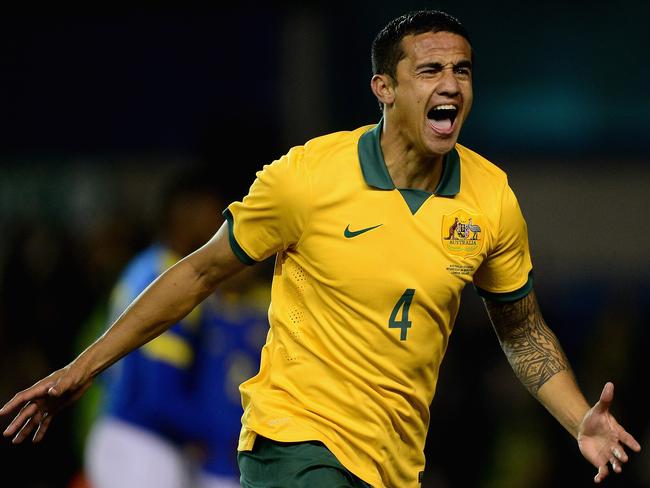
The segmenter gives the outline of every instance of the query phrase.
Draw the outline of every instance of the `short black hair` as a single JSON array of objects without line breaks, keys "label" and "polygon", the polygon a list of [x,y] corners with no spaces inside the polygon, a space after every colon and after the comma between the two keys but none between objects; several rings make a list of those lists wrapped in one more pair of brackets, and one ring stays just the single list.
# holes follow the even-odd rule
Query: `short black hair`
[{"label": "short black hair", "polygon": [[471,42],[468,32],[458,19],[444,12],[437,10],[422,10],[408,13],[392,20],[379,32],[373,41],[371,49],[371,57],[373,74],[387,74],[396,80],[396,71],[398,62],[405,56],[401,42],[406,35],[415,35],[430,32],[448,32],[460,35],[467,40],[471,47]]}]

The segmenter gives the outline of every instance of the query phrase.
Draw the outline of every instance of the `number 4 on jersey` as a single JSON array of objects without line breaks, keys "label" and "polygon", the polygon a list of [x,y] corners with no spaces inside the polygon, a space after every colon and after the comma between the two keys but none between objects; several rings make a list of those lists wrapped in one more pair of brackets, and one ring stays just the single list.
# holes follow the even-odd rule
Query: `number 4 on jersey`
[{"label": "number 4 on jersey", "polygon": [[[415,289],[406,289],[395,305],[390,316],[388,324],[389,328],[400,328],[400,340],[403,341],[407,339],[407,331],[411,326],[411,322],[408,318],[410,305],[411,305],[415,291]],[[401,307],[401,318],[398,322],[397,317],[397,316]]]}]

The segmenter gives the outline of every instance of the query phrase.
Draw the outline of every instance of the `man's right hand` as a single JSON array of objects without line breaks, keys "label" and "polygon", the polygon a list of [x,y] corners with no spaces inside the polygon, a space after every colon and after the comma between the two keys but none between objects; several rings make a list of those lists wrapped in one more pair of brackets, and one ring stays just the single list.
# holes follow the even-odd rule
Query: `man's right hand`
[{"label": "man's right hand", "polygon": [[40,442],[46,433],[54,415],[66,406],[80,398],[83,394],[92,384],[92,378],[85,378],[76,371],[79,370],[71,364],[55,372],[39,381],[32,386],[18,393],[0,409],[0,419],[15,414],[15,417],[2,434],[6,437],[14,437],[12,441],[15,444],[20,443],[33,433],[33,442]]}]

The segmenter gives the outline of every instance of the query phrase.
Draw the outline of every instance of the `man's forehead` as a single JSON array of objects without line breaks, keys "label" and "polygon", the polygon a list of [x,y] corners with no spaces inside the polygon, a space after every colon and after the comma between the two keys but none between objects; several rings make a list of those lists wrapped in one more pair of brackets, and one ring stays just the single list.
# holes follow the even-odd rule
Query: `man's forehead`
[{"label": "man's forehead", "polygon": [[430,32],[412,35],[408,35],[403,38],[402,44],[406,57],[412,57],[416,59],[432,56],[451,56],[471,59],[471,48],[469,42],[462,36],[454,33],[441,31],[436,33]]}]

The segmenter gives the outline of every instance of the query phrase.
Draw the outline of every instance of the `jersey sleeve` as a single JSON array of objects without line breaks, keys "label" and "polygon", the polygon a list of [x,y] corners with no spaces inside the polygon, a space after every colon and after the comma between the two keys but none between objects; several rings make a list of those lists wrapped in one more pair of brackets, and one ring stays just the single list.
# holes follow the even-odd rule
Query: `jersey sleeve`
[{"label": "jersey sleeve", "polygon": [[474,275],[474,284],[478,294],[485,298],[500,301],[513,301],[525,297],[532,289],[533,284],[532,271],[532,265],[528,241],[527,226],[514,193],[507,183],[503,191],[498,228],[496,235],[496,242],[485,260]]},{"label": "jersey sleeve", "polygon": [[240,260],[246,264],[254,264],[278,252],[285,250],[298,242],[303,232],[309,211],[310,180],[303,159],[305,149],[301,146],[292,148],[288,154],[268,165],[258,172],[249,192],[241,202],[234,202],[223,212],[228,223],[231,248]]}]

